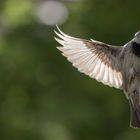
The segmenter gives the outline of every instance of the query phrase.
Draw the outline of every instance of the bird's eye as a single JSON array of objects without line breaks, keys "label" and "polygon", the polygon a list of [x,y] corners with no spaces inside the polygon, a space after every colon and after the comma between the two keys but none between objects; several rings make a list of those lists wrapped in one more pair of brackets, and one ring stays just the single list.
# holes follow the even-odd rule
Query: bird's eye
[{"label": "bird's eye", "polygon": [[134,48],[138,48],[140,45],[140,44],[136,43],[137,42],[132,42],[132,47]]},{"label": "bird's eye", "polygon": [[140,44],[135,42],[132,42],[132,50],[135,55],[140,57]]}]

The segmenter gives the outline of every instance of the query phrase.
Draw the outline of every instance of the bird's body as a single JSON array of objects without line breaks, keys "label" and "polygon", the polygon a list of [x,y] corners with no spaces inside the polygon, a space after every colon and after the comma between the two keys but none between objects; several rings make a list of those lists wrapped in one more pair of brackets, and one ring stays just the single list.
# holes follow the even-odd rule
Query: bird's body
[{"label": "bird's body", "polygon": [[117,88],[123,90],[126,97],[128,99],[131,111],[131,117],[130,126],[134,128],[140,128],[140,32],[136,33],[134,39],[133,39],[125,45],[121,47],[118,47],[106,44],[98,41],[81,39],[72,37],[65,34],[58,28],[59,32],[55,32],[56,34],[59,38],[55,38],[57,42],[58,42],[63,46],[58,48],[63,54],[73,65],[75,67],[81,72],[89,76],[106,85]]},{"label": "bird's body", "polygon": [[132,44],[127,44],[127,45],[123,51],[123,57],[124,57],[122,61],[122,73],[121,71],[123,78],[123,84],[122,88],[127,99],[128,99],[131,111],[131,117],[130,126],[135,128],[139,128],[140,126],[140,57],[133,53],[133,48]]}]

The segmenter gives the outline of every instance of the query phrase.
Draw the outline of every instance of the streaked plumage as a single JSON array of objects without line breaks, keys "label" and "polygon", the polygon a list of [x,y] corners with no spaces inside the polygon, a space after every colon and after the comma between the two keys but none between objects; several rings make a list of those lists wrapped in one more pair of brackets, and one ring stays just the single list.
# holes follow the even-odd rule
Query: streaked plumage
[{"label": "streaked plumage", "polygon": [[125,95],[129,102],[131,111],[131,121],[130,123],[131,127],[136,128],[140,128],[140,56],[140,32],[136,33],[134,39],[129,42],[125,45],[121,47],[114,46],[110,45],[94,40],[88,40],[72,37],[66,34],[64,34],[57,26],[58,32],[55,31],[55,34],[59,37],[55,37],[55,40],[62,45],[61,47],[57,47],[67,59],[67,60],[71,62],[73,66],[77,68],[79,71],[104,84],[113,87],[123,90]]}]

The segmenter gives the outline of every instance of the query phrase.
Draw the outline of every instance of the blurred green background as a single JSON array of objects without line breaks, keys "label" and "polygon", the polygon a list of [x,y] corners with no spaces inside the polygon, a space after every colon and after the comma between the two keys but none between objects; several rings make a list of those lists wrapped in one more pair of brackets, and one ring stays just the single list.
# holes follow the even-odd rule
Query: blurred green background
[{"label": "blurred green background", "polygon": [[76,37],[84,38],[88,39],[92,38],[98,40],[111,44],[122,45],[129,41],[133,37],[134,33],[138,31],[140,26],[140,20],[139,16],[140,10],[140,0],[62,0],[58,1],[38,0],[1,0],[0,3],[0,140],[131,140],[140,139],[140,130],[135,130],[129,127],[129,108],[128,103],[123,94],[122,91],[105,86],[88,77],[80,73],[74,68],[71,65],[60,53],[56,48],[57,44],[53,37],[54,35],[55,24],[58,24],[61,29],[66,33]]}]

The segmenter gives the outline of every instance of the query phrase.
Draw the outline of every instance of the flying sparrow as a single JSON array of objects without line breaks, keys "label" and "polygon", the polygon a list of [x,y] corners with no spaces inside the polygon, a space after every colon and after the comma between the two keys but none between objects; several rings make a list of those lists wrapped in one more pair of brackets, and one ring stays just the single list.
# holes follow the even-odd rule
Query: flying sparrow
[{"label": "flying sparrow", "polygon": [[89,40],[77,38],[64,34],[57,26],[58,32],[55,31],[55,34],[59,37],[55,37],[55,40],[62,45],[61,47],[57,47],[67,59],[67,60],[71,62],[74,67],[75,67],[81,72],[102,83],[111,87],[114,87],[123,90],[124,93],[129,102],[131,112],[131,116],[130,125],[133,128],[140,128],[140,32],[136,33],[133,39],[123,46],[119,47],[111,45],[101,42],[94,40]]}]

